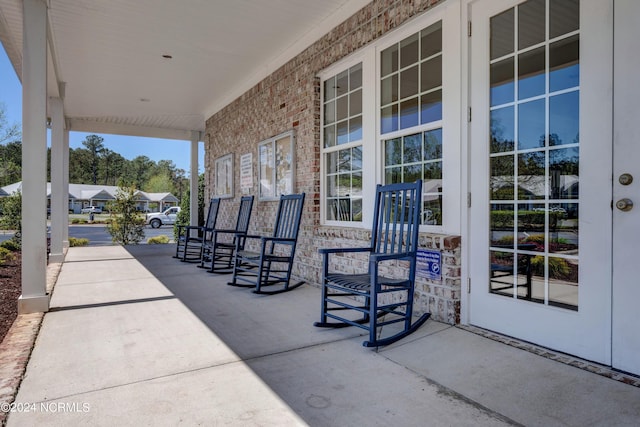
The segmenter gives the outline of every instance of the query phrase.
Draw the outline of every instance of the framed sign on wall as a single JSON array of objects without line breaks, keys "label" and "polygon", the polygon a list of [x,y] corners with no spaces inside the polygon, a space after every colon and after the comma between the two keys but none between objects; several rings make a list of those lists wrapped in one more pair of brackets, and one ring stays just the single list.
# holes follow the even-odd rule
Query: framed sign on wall
[{"label": "framed sign on wall", "polygon": [[234,197],[233,180],[234,175],[233,172],[233,167],[234,163],[233,158],[233,154],[228,154],[215,160],[215,186],[214,192],[215,196],[225,198]]},{"label": "framed sign on wall", "polygon": [[294,192],[294,169],[295,165],[294,152],[294,142],[295,136],[292,130],[263,141],[258,144],[258,153],[259,165],[258,169],[259,179],[259,200],[272,200],[277,199],[282,195],[290,194]]}]

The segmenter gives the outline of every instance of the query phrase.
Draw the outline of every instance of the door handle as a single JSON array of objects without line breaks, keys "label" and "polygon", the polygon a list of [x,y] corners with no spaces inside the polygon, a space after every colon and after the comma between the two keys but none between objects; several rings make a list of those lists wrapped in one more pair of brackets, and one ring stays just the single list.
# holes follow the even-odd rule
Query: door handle
[{"label": "door handle", "polygon": [[616,203],[616,207],[620,210],[626,212],[630,211],[633,207],[633,201],[628,198],[624,198],[619,200]]}]

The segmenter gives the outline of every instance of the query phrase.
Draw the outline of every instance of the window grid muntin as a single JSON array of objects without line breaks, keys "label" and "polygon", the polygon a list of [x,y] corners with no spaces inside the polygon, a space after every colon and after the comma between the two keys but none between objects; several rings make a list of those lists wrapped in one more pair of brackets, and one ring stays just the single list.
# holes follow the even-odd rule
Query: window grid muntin
[{"label": "window grid muntin", "polygon": [[[442,119],[442,112],[436,120],[429,120],[423,121],[422,106],[421,99],[425,96],[443,89],[441,69],[440,72],[440,84],[427,90],[422,89],[422,69],[426,63],[435,58],[442,57],[442,21],[440,20],[382,50],[380,57],[381,78],[379,84],[379,88],[381,95],[380,116],[380,133],[386,135],[401,130],[410,128]],[[402,83],[401,74],[410,69],[417,65],[417,93],[401,98]],[[411,63],[401,67],[402,59],[401,55],[402,44],[415,37],[417,39],[418,61]],[[401,105],[411,100],[417,100],[417,124],[408,125],[404,127],[401,126],[403,120]],[[436,53],[423,57],[423,38],[438,31],[440,44],[439,49]],[[392,97],[390,102],[383,102],[383,88],[386,83],[390,87],[387,80],[397,78],[394,90],[398,97]],[[397,65],[389,67],[385,61],[388,57]],[[389,119],[387,113],[390,109],[394,111]],[[439,101],[442,105],[443,99],[441,94]]]},{"label": "window grid muntin", "polygon": [[[323,112],[334,110],[336,116],[330,117],[323,117],[323,143],[322,148],[325,171],[323,178],[325,187],[324,200],[325,217],[327,221],[356,222],[362,221],[362,177],[358,191],[354,191],[357,186],[357,176],[363,174],[362,160],[360,154],[359,167],[354,167],[354,157],[350,156],[348,164],[348,170],[329,170],[332,156],[340,156],[341,152],[353,153],[356,149],[362,151],[363,123],[363,64],[360,62],[324,80],[323,85]],[[346,117],[336,121],[338,110],[337,106],[339,101],[346,102]],[[349,183],[348,190],[330,188],[333,181],[337,187],[339,182],[348,179]],[[347,82],[347,88],[338,87],[339,78]],[[346,126],[346,134],[339,134],[340,125]]]}]

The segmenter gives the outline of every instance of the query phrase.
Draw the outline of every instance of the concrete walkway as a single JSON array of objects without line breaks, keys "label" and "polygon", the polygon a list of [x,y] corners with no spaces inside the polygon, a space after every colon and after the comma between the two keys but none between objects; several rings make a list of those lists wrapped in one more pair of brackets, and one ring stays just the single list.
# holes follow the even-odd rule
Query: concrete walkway
[{"label": "concrete walkway", "polygon": [[318,426],[487,426],[510,425],[545,426],[637,426],[640,422],[640,389],[481,336],[461,328],[429,321],[415,334],[395,344],[376,351],[362,347],[361,329],[321,330],[312,326],[319,316],[320,290],[307,285],[287,294],[260,297],[246,289],[226,287],[229,276],[217,276],[171,258],[173,245],[143,245],[124,248],[119,246],[70,248],[51,299],[52,310],[46,314],[7,426],[81,425],[130,426],[191,425],[269,426],[305,425]]}]

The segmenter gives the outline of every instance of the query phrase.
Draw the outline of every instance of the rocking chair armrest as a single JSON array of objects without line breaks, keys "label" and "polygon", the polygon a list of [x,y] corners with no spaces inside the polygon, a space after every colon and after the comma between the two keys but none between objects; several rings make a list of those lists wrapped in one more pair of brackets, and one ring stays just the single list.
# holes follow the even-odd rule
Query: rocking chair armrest
[{"label": "rocking chair armrest", "polygon": [[371,263],[376,263],[389,260],[406,259],[410,258],[415,257],[415,254],[404,252],[405,253],[382,254],[372,254],[369,259]]},{"label": "rocking chair armrest", "polygon": [[209,231],[212,231],[216,233],[236,234],[241,235],[246,235],[246,232],[240,231],[233,229],[213,229]]},{"label": "rocking chair armrest", "polygon": [[298,240],[294,238],[290,238],[270,237],[262,237],[262,242],[268,242],[270,241],[276,243],[294,243]]},{"label": "rocking chair armrest", "polygon": [[318,249],[319,254],[341,253],[365,252],[370,252],[372,248],[368,247],[355,247],[351,248],[322,248]]}]

